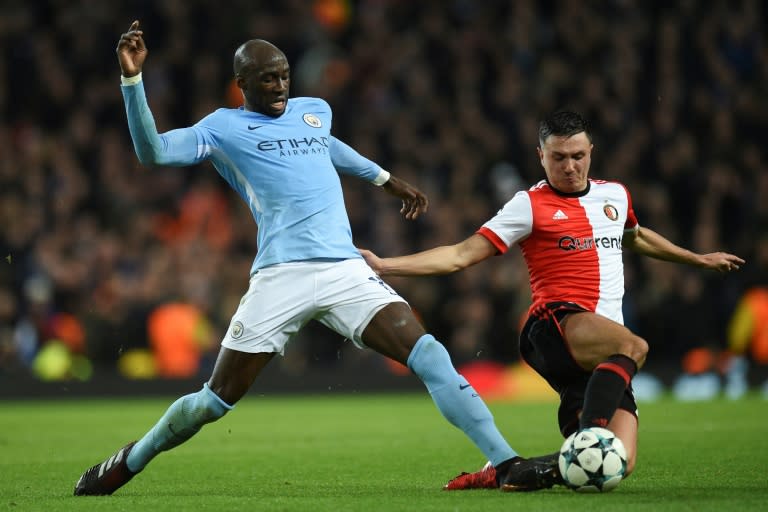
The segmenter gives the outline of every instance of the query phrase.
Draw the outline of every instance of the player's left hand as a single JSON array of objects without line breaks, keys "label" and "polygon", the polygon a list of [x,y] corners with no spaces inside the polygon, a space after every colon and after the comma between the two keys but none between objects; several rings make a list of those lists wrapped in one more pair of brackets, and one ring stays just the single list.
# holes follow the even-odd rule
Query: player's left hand
[{"label": "player's left hand", "polygon": [[719,252],[702,255],[702,267],[724,273],[739,270],[740,266],[744,264],[745,260],[737,256],[727,253]]},{"label": "player's left hand", "polygon": [[428,210],[428,200],[426,195],[417,188],[405,181],[391,175],[390,178],[382,187],[390,194],[402,199],[402,207],[400,211],[406,219],[413,220],[417,218]]}]

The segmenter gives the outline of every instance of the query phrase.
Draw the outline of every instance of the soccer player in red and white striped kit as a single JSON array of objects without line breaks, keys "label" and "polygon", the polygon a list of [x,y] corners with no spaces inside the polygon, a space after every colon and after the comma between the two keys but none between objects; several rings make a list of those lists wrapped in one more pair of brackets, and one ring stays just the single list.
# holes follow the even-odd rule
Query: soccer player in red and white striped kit
[{"label": "soccer player in red and white striped kit", "polygon": [[[533,301],[520,336],[520,355],[560,394],[559,427],[564,438],[575,431],[592,426],[608,428],[621,439],[627,451],[627,475],[633,471],[636,459],[638,420],[631,380],[646,359],[649,344],[623,325],[622,304],[624,289],[622,249],[627,248],[645,256],[722,272],[737,270],[745,260],[724,252],[698,254],[678,246],[659,234],[638,223],[629,191],[622,183],[588,178],[593,142],[587,123],[579,113],[559,110],[540,122],[538,153],[547,178],[527,190],[518,192],[495,216],[462,242],[400,257],[380,258],[366,249],[360,252],[380,276],[398,275],[405,276],[448,274],[466,268],[519,245],[528,268]],[[493,465],[487,464],[481,471],[460,474],[444,487],[449,490],[497,487]],[[556,453],[549,459],[556,466]]]}]

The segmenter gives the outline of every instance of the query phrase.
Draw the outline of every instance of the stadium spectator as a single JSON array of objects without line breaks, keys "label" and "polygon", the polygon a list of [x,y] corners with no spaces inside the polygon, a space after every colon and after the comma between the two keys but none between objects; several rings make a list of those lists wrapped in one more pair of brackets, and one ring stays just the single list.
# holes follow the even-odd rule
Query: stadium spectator
[{"label": "stadium spectator", "polygon": [[[750,384],[749,374],[751,369],[753,381],[759,379],[761,375],[765,378],[765,371],[768,367],[768,237],[763,233],[756,242],[756,258],[751,277],[746,281],[752,284],[739,299],[729,320],[727,334],[727,345],[722,360],[722,371],[725,377],[725,395],[732,399],[741,397],[749,390]],[[759,383],[762,395],[768,399],[768,378]]]},{"label": "stadium spectator", "polygon": [[198,374],[205,354],[213,348],[214,342],[209,320],[205,316],[200,307],[186,303],[168,303],[159,306],[151,312],[148,319],[147,332],[149,343],[154,355],[157,374],[165,378],[192,378]]},{"label": "stadium spectator", "polygon": [[[336,133],[378,162],[393,162],[395,175],[421,183],[432,199],[431,215],[405,228],[381,197],[370,199],[363,183],[344,184],[357,245],[398,254],[452,241],[498,209],[503,200],[495,198],[496,180],[533,182],[539,172],[533,148],[538,115],[564,104],[589,114],[600,137],[596,166],[629,185],[645,221],[701,253],[726,244],[753,262],[755,234],[768,230],[768,157],[763,139],[768,121],[767,9],[761,0],[713,1],[702,10],[693,2],[651,3],[623,2],[445,1],[358,0],[350,4],[342,26],[334,7],[322,6],[323,23],[304,1],[272,4],[256,11],[248,2],[234,2],[226,9],[210,9],[203,1],[141,3],[144,26],[153,28],[153,72],[147,83],[156,117],[162,125],[186,126],[215,107],[227,105],[231,73],[220,57],[252,33],[276,42],[296,65],[298,95],[323,94],[334,108]],[[24,293],[25,281],[44,274],[53,282],[52,308],[76,315],[86,327],[88,354],[102,374],[113,371],[122,349],[145,344],[147,313],[170,298],[187,300],[183,283],[170,270],[200,254],[217,254],[217,260],[198,262],[199,280],[212,292],[211,318],[222,332],[229,321],[230,303],[242,294],[240,276],[248,270],[255,248],[250,217],[233,214],[232,243],[220,254],[201,244],[182,244],[169,251],[159,225],[165,219],[178,219],[183,196],[207,174],[160,169],[137,173],[135,157],[125,143],[124,108],[103,63],[113,55],[97,43],[116,31],[115,20],[135,15],[136,2],[27,2],[12,0],[0,3],[0,185],[0,283],[15,297],[14,315],[5,325],[28,341],[26,317],[33,305]],[[517,265],[478,268],[429,283],[395,282],[446,345],[457,339],[456,364],[487,358],[507,363],[516,360],[517,322],[503,322],[492,329],[500,335],[467,344],[456,310],[461,309],[465,290],[474,288],[473,309],[483,299],[495,319],[524,314],[529,292]],[[679,322],[658,314],[666,304],[680,303],[683,275],[645,259],[629,257],[626,263],[628,296],[626,319],[642,338],[657,339],[654,330],[673,329]],[[739,297],[754,284],[746,277],[722,283],[696,272],[708,308],[711,337],[724,349],[728,319]],[[306,359],[317,366],[342,366],[360,357],[330,335],[323,345],[304,343]],[[651,350],[646,370],[678,368],[689,340],[666,339]],[[17,351],[0,362],[0,376],[29,365],[27,352]],[[218,185],[233,209],[241,207],[221,180]],[[206,264],[227,261],[221,273]],[[574,31],[573,19],[590,20]],[[79,273],[58,272],[64,263]],[[501,163],[509,164],[502,173],[491,173]],[[191,47],[198,58],[190,70]]]}]

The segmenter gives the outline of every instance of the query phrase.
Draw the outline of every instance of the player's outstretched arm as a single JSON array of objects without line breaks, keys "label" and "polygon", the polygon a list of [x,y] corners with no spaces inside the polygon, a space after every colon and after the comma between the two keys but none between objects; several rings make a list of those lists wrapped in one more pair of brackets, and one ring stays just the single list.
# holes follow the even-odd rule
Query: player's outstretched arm
[{"label": "player's outstretched arm", "polygon": [[123,77],[121,81],[129,128],[137,157],[143,165],[164,165],[179,166],[197,163],[202,158],[198,153],[198,145],[195,133],[191,128],[183,128],[159,134],[150,109],[147,103],[142,83],[141,72],[148,52],[143,37],[143,31],[139,29],[139,20],[132,22],[127,32],[121,35],[116,50]]},{"label": "player's outstretched arm", "polygon": [[405,276],[436,275],[449,274],[473,265],[496,254],[497,250],[486,238],[478,234],[474,234],[462,242],[448,246],[441,246],[421,252],[403,256],[387,258],[380,258],[370,250],[358,249],[371,268],[378,274],[382,276],[391,275]]},{"label": "player's outstretched arm", "polygon": [[699,254],[678,246],[656,232],[641,226],[636,233],[624,237],[624,245],[637,253],[657,259],[700,267],[721,272],[728,272],[737,270],[746,262],[742,258],[725,252],[719,252],[704,254]]},{"label": "player's outstretched arm", "polygon": [[[428,210],[428,200],[426,195],[414,186],[382,169],[378,165],[364,157],[348,145],[332,135],[329,141],[329,149],[332,163],[337,170],[344,174],[361,177],[381,186],[390,194],[401,199],[402,203],[401,213],[408,219],[412,220]],[[382,182],[381,179],[387,180]]]},{"label": "player's outstretched arm", "polygon": [[401,199],[402,201],[402,207],[400,211],[406,218],[412,220],[417,218],[428,210],[428,199],[426,195],[417,188],[409,183],[394,176],[390,175],[389,180],[382,186],[388,193]]},{"label": "player's outstretched arm", "polygon": [[143,31],[139,29],[139,21],[135,19],[130,26],[127,32],[121,35],[116,50],[123,77],[132,77],[141,73],[144,62],[148,53],[143,37]]}]

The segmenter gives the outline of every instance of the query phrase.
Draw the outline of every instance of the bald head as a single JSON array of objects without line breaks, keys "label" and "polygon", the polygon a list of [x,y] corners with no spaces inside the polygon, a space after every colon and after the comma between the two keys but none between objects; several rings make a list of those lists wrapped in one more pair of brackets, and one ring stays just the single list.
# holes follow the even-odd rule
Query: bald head
[{"label": "bald head", "polygon": [[273,44],[265,40],[259,39],[252,39],[242,44],[236,51],[234,57],[234,74],[237,76],[244,76],[258,70],[287,60],[283,52]]},{"label": "bald head", "polygon": [[237,49],[234,56],[234,71],[237,85],[242,91],[246,110],[259,112],[272,117],[278,117],[284,113],[288,101],[290,78],[290,67],[286,57],[280,49],[267,41],[259,39],[254,39],[246,42]]}]

